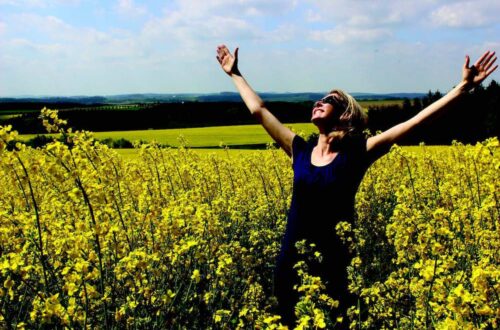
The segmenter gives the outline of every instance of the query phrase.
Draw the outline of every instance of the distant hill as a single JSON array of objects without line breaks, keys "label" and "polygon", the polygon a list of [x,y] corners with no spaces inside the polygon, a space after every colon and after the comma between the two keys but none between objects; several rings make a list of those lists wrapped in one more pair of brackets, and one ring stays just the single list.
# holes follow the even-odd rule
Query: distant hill
[{"label": "distant hill", "polygon": [[[103,104],[119,104],[142,103],[170,103],[193,102],[240,102],[241,98],[239,94],[234,92],[220,92],[222,93],[202,94],[189,93],[177,94],[128,94],[104,96],[71,96],[67,97],[59,96],[34,96],[16,97],[0,98],[0,103],[38,103],[42,102],[53,103],[67,103],[88,105]],[[299,102],[319,100],[327,93],[306,92],[302,93],[271,93],[263,92],[259,94],[264,101]],[[419,98],[424,97],[426,93],[390,93],[386,94],[364,93],[351,93],[357,100],[382,100],[386,99]]]}]

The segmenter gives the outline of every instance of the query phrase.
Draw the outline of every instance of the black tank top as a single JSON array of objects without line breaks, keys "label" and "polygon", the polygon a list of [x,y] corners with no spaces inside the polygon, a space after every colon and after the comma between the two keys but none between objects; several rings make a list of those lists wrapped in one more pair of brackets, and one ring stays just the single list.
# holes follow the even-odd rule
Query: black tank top
[{"label": "black tank top", "polygon": [[329,253],[329,247],[334,240],[335,233],[334,228],[339,221],[352,221],[354,214],[354,199],[359,185],[370,163],[367,156],[366,145],[366,139],[361,136],[350,138],[349,142],[335,157],[329,164],[322,166],[316,166],[311,163],[312,150],[318,141],[307,142],[297,134],[292,141],[294,179],[291,205],[289,210],[286,230],[282,245],[282,252],[293,254],[295,242],[302,239],[315,243],[324,250],[323,253]]},{"label": "black tank top", "polygon": [[[294,178],[292,199],[289,211],[285,234],[277,261],[275,272],[274,292],[278,300],[278,312],[282,317],[283,321],[291,327],[295,323],[294,308],[299,298],[297,291],[292,288],[299,282],[297,272],[293,267],[299,259],[305,261],[304,257],[298,255],[295,243],[300,240],[306,239],[307,243],[316,243],[315,250],[320,252],[323,258],[321,263],[313,262],[308,262],[308,271],[311,275],[320,276],[326,287],[326,293],[341,303],[334,313],[345,315],[346,309],[355,304],[355,298],[348,290],[348,283],[346,269],[350,261],[350,256],[347,248],[335,233],[335,226],[340,221],[352,221],[354,214],[354,199],[359,185],[365,173],[371,162],[367,154],[365,138],[360,136],[350,138],[329,164],[322,166],[316,166],[311,163],[311,153],[318,140],[307,143],[301,136],[296,135],[292,141]],[[341,325],[347,326],[345,322]]]}]

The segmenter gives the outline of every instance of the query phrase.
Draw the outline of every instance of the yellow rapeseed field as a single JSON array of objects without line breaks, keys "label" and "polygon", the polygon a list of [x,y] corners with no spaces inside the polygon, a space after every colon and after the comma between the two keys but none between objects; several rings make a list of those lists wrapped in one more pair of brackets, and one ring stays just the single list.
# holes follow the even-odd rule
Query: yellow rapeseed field
[{"label": "yellow rapeseed field", "polygon": [[[283,329],[278,316],[273,314],[272,276],[291,196],[293,175],[290,160],[282,150],[270,149],[266,152],[237,156],[208,154],[201,156],[189,149],[161,149],[153,144],[141,145],[139,159],[127,162],[114,151],[96,142],[90,133],[67,130],[55,111],[44,109],[41,114],[49,131],[63,133],[68,143],[54,142],[35,150],[18,143],[12,147],[16,134],[11,127],[0,127],[0,328],[31,328],[238,329]],[[473,146],[456,145],[429,153],[423,145],[417,154],[395,147],[368,170],[357,195],[356,207],[358,214],[355,223],[340,222],[335,229],[353,251],[353,259],[349,269],[350,289],[359,296],[358,305],[350,307],[349,318],[331,318],[329,311],[338,304],[324,294],[321,279],[308,274],[307,260],[321,258],[309,241],[296,244],[305,259],[295,266],[302,280],[297,290],[302,296],[296,307],[297,329],[330,328],[349,323],[351,328],[452,329],[498,328],[500,314],[499,143],[496,138]]]}]

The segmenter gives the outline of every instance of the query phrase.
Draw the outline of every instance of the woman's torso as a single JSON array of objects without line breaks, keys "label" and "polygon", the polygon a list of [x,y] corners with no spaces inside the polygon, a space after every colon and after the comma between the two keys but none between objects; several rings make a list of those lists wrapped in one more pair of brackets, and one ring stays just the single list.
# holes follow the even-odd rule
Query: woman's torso
[{"label": "woman's torso", "polygon": [[341,149],[334,158],[328,164],[321,166],[313,165],[311,159],[312,151],[316,143],[307,142],[296,134],[292,142],[294,179],[292,200],[288,216],[287,228],[284,241],[284,249],[292,249],[297,240],[305,239],[321,246],[329,244],[334,234],[334,228],[337,223],[344,220],[351,221],[354,213],[354,198],[360,182],[368,166],[366,154],[366,139],[359,137],[353,138],[348,148]]}]

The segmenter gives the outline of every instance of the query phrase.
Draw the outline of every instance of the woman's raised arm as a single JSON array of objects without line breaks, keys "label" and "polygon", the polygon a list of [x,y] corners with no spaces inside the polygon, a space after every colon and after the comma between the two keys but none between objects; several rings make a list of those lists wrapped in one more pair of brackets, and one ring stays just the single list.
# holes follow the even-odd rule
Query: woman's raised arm
[{"label": "woman's raised arm", "polygon": [[260,97],[255,92],[243,77],[238,68],[238,48],[235,49],[234,56],[224,44],[217,47],[217,58],[222,68],[232,79],[244,102],[252,114],[262,125],[269,134],[283,149],[290,157],[292,154],[292,143],[293,139],[296,134],[284,125],[266,108],[264,103]]},{"label": "woman's raised arm", "polygon": [[369,138],[367,142],[367,151],[376,158],[381,155],[390,148],[393,144],[398,142],[401,138],[405,136],[415,128],[425,122],[431,121],[436,115],[441,113],[447,109],[459,99],[459,97],[480,84],[499,66],[497,65],[493,66],[497,58],[494,52],[487,51],[479,58],[473,66],[469,67],[469,56],[466,57],[462,72],[462,81],[442,98],[436,101],[421,111],[416,115],[408,120],[393,127],[379,134]]}]

